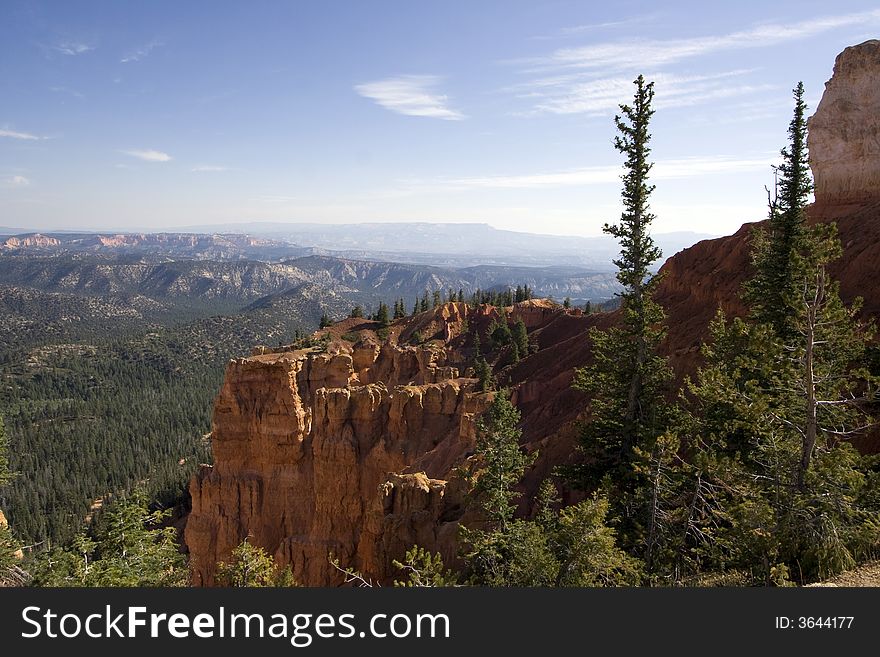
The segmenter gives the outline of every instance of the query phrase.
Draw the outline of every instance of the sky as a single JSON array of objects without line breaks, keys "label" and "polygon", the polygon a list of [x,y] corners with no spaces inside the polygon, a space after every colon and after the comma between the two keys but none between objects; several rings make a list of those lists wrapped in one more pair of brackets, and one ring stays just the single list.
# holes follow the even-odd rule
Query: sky
[{"label": "sky", "polygon": [[875,1],[612,2],[549,0],[350,1],[148,2],[89,1],[25,2],[4,0],[0,12],[0,226],[29,229],[166,230],[181,226],[251,222],[478,222],[516,231],[591,236],[619,217],[621,156],[613,147],[615,111],[631,99],[638,73],[655,82],[652,136],[654,230],[727,234],[766,215],[766,194],[793,109],[791,90],[802,79],[812,114],[841,49],[880,36],[880,12]]}]

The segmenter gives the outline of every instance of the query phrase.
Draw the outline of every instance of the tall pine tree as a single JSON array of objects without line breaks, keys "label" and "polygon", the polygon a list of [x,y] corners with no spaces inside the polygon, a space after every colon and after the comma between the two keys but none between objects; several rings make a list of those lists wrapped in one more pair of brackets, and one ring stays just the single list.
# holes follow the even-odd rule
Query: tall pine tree
[{"label": "tall pine tree", "polygon": [[788,127],[789,145],[781,150],[782,162],[777,170],[778,180],[772,193],[768,192],[769,215],[766,227],[757,229],[753,235],[752,259],[756,274],[745,286],[745,297],[751,308],[752,315],[757,321],[770,324],[779,337],[792,338],[795,331],[793,324],[803,272],[799,270],[799,255],[805,245],[805,208],[812,188],[806,143],[807,122],[803,83],[799,83],[793,91],[795,103],[793,117]]},{"label": "tall pine tree", "polygon": [[619,133],[614,140],[615,148],[626,157],[622,196],[624,209],[619,223],[605,226],[603,230],[618,239],[621,246],[621,254],[614,262],[618,268],[617,277],[623,287],[621,298],[622,326],[605,331],[593,329],[590,334],[593,345],[593,364],[576,372],[575,387],[592,395],[592,421],[586,426],[581,440],[586,459],[581,485],[588,487],[596,483],[595,475],[600,475],[610,468],[624,478],[630,473],[634,447],[650,451],[657,436],[662,432],[668,407],[663,400],[664,387],[672,375],[666,360],[658,355],[657,350],[664,333],[663,325],[664,313],[652,297],[658,281],[649,271],[649,266],[661,256],[648,231],[654,216],[650,211],[649,197],[654,188],[647,180],[651,169],[648,126],[652,115],[653,83],[647,83],[641,75],[634,82],[636,89],[633,105],[620,105],[621,114],[614,118]]}]

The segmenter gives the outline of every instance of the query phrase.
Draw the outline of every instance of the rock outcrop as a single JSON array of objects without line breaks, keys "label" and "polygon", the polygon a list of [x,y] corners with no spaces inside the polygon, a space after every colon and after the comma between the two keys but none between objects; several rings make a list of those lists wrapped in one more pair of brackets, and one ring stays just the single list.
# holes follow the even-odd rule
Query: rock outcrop
[{"label": "rock outcrop", "polygon": [[869,40],[859,45],[846,48],[836,59],[833,76],[827,83],[825,91],[814,115],[809,121],[808,145],[815,182],[816,202],[831,204],[862,203],[880,200],[880,123],[877,118],[880,107],[880,86],[877,82],[880,75],[880,40]]},{"label": "rock outcrop", "polygon": [[185,532],[196,584],[212,585],[216,563],[228,558],[232,549],[245,537],[270,551],[281,564],[290,564],[298,581],[308,585],[329,585],[340,579],[327,557],[334,554],[343,565],[382,580],[390,574],[392,558],[399,558],[414,541],[454,558],[454,532],[441,530],[446,481],[429,478],[445,475],[474,447],[474,417],[484,409],[487,396],[472,393],[473,380],[438,377],[436,348],[359,344],[349,353],[294,351],[256,355],[231,362],[215,406],[212,439],[216,466],[203,468],[191,483],[192,511]]}]

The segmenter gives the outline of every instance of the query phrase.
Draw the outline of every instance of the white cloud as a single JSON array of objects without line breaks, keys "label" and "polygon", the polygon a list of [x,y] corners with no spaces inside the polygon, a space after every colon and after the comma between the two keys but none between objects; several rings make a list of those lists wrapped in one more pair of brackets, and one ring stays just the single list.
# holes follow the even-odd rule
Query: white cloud
[{"label": "white cloud", "polygon": [[167,162],[173,158],[166,153],[154,150],[123,150],[122,153],[149,162]]},{"label": "white cloud", "polygon": [[580,47],[558,49],[547,57],[533,60],[533,64],[554,68],[575,68],[589,70],[618,70],[639,68],[648,62],[657,67],[718,51],[771,46],[788,41],[805,38],[842,27],[880,23],[880,9],[858,13],[822,17],[790,24],[763,24],[748,30],[738,31],[723,35],[669,40],[631,40],[602,43]]},{"label": "white cloud", "polygon": [[[632,97],[631,81],[637,71],[645,73],[647,78],[656,82],[655,108],[692,106],[723,98],[742,97],[774,88],[761,83],[732,85],[722,79],[750,74],[753,70],[740,70],[701,76],[681,76],[661,73],[665,68],[686,59],[706,56],[718,51],[765,47],[805,38],[846,26],[880,24],[880,9],[865,12],[816,18],[789,24],[765,24],[726,34],[667,40],[635,39],[600,42],[580,47],[559,48],[546,56],[517,62],[530,66],[524,71],[533,78],[502,90],[530,103],[530,109],[516,113],[523,116],[582,113],[596,115],[609,114],[617,111],[618,104]],[[654,70],[651,76],[644,70],[646,65]]]},{"label": "white cloud", "polygon": [[155,48],[163,46],[165,44],[158,40],[153,40],[145,45],[130,51],[123,56],[120,61],[122,63],[136,62],[141,60],[148,56]]},{"label": "white cloud", "polygon": [[22,140],[40,140],[46,138],[29,133],[11,130],[9,129],[0,129],[0,137],[4,137]]},{"label": "white cloud", "polygon": [[219,172],[228,171],[229,167],[224,166],[212,165],[197,165],[190,170],[193,172]]},{"label": "white cloud", "polygon": [[[559,114],[585,113],[591,115],[609,114],[617,111],[619,103],[631,96],[633,87],[630,76],[613,77],[574,82],[568,77],[563,77],[561,82],[553,78],[543,80],[530,91],[517,93],[519,97],[531,99],[534,104],[531,110],[519,113],[526,116],[544,113]],[[684,76],[664,73],[651,73],[645,77],[655,83],[655,99],[653,105],[655,109],[691,106],[722,98],[731,98],[774,89],[772,85],[765,84],[751,85],[747,84],[731,85],[729,79],[748,75],[752,70],[740,69],[713,74]]]},{"label": "white cloud", "polygon": [[71,41],[64,41],[50,47],[54,50],[65,56],[76,56],[90,51],[95,49],[94,46],[81,42]]},{"label": "white cloud", "polygon": [[14,175],[8,178],[4,181],[10,186],[17,187],[24,187],[30,185],[31,181],[24,176],[20,175]]},{"label": "white cloud", "polygon": [[[580,168],[563,171],[510,175],[484,176],[440,179],[433,181],[407,181],[403,187],[413,193],[435,191],[439,188],[446,191],[480,189],[530,189],[611,184],[618,184],[623,168],[619,165],[609,165]],[[656,162],[650,174],[651,180],[681,179],[713,174],[760,170],[767,170],[778,161],[778,156],[767,155],[748,158],[737,158],[718,156],[683,158]]]},{"label": "white cloud", "polygon": [[447,106],[448,96],[434,93],[433,89],[440,81],[439,77],[427,75],[405,75],[356,85],[355,89],[360,95],[373,100],[381,106],[398,114],[436,118],[447,120],[460,120],[465,118],[464,114]]}]

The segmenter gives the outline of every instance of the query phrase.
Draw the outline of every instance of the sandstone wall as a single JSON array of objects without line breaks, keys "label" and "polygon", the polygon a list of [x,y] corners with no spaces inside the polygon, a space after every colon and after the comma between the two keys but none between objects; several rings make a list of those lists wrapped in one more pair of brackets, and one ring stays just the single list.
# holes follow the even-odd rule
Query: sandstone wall
[{"label": "sandstone wall", "polygon": [[880,40],[870,40],[859,45],[846,48],[836,59],[833,76],[826,84],[826,89],[813,117],[809,121],[808,145],[810,154],[810,162],[815,181],[816,203],[831,204],[860,203],[880,200],[880,86]]}]

